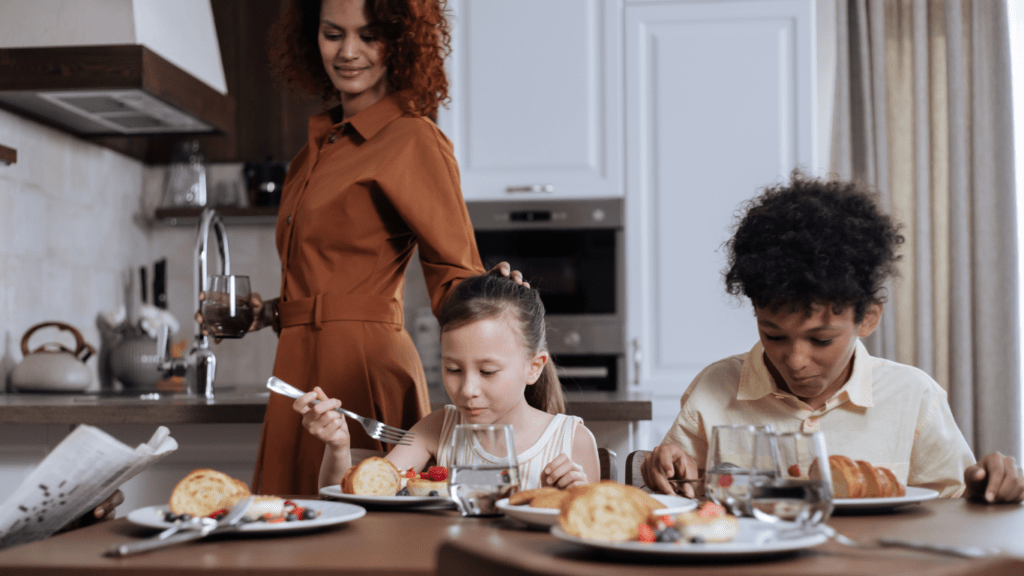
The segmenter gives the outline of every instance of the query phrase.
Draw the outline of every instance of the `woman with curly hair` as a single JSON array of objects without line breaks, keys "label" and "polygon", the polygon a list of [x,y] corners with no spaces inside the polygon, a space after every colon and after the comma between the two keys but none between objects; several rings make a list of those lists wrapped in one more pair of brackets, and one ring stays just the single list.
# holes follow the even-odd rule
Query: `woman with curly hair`
[{"label": "woman with curly hair", "polygon": [[[430,411],[425,378],[414,344],[403,326],[404,274],[417,247],[435,315],[452,288],[462,279],[483,272],[468,214],[460,190],[459,175],[451,143],[430,119],[448,96],[443,63],[449,48],[449,30],[443,0],[294,0],[273,29],[271,55],[274,71],[290,86],[317,94],[336,106],[310,119],[308,143],[291,162],[283,188],[275,237],[282,265],[281,297],[259,302],[254,330],[270,325],[280,333],[273,375],[309,392],[317,386],[355,412],[407,430]],[[318,473],[325,445],[306,433],[289,399],[272,394],[266,411],[253,483],[255,493],[308,495],[318,493]],[[379,450],[384,447],[355,427],[351,446]],[[521,275],[501,263],[500,271],[521,281]]]},{"label": "woman with curly hair", "polygon": [[663,441],[644,462],[641,470],[648,487],[672,494],[669,477],[698,478],[706,458],[711,429],[716,425],[737,424],[772,425],[778,432],[823,432],[830,452],[891,469],[904,485],[935,489],[942,497],[968,496],[987,502],[1020,502],[1024,497],[1024,482],[1013,458],[994,453],[976,461],[953,418],[943,388],[918,368],[871,356],[859,339],[869,336],[879,323],[885,299],[884,281],[896,274],[897,248],[903,241],[899,225],[879,208],[873,195],[854,183],[813,179],[795,173],[790,184],[768,189],[748,204],[727,246],[729,266],[724,276],[729,293],[751,299],[760,339],[748,353],[732,356],[706,367],[682,395],[680,413]]}]

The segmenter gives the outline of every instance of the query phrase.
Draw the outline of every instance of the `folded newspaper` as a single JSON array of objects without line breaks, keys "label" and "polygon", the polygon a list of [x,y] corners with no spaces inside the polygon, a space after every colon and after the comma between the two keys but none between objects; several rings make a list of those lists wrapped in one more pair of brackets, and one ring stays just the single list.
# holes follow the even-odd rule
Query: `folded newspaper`
[{"label": "folded newspaper", "polygon": [[165,426],[159,427],[148,442],[133,449],[99,429],[88,425],[80,425],[57,446],[44,459],[0,506],[0,549],[46,538],[100,504],[125,482],[153,463],[161,459],[177,449],[177,444]]}]

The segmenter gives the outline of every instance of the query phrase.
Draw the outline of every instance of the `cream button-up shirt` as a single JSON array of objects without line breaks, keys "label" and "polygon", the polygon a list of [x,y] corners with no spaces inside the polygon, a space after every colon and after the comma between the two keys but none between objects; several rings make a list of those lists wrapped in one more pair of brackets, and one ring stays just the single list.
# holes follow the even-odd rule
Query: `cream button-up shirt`
[{"label": "cream button-up shirt", "polygon": [[926,373],[914,367],[871,356],[859,341],[854,354],[854,365],[849,381],[817,411],[792,394],[781,390],[770,375],[764,360],[762,344],[758,342],[749,353],[733,356],[711,364],[697,376],[682,396],[680,412],[662,443],[679,445],[704,468],[711,429],[718,424],[772,424],[777,431],[823,431],[828,452],[890,468],[905,485],[936,489],[942,497],[957,497],[963,493],[963,471],[976,461],[953,417],[943,389]]}]

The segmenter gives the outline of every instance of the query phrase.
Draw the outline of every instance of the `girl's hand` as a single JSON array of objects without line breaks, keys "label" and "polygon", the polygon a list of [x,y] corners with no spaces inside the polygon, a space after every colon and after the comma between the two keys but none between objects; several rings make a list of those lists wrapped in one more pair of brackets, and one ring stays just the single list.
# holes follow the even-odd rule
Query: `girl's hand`
[{"label": "girl's hand", "polygon": [[542,486],[552,486],[563,489],[588,483],[587,477],[583,470],[582,466],[573,462],[568,455],[563,453],[558,456],[543,469],[541,476]]},{"label": "girl's hand", "polygon": [[[313,391],[307,393],[297,399],[293,403],[293,409],[303,416],[302,424],[311,434],[335,450],[347,448],[350,446],[350,437],[345,416],[334,410],[343,404],[337,399],[329,399],[320,387],[315,387]],[[322,401],[313,406],[313,400],[318,398]]]},{"label": "girl's hand", "polygon": [[499,263],[487,273],[494,275],[498,275],[510,278],[518,284],[525,286],[526,288],[530,288],[529,282],[524,280],[522,273],[517,270],[512,270],[511,265],[507,262],[504,261]]}]

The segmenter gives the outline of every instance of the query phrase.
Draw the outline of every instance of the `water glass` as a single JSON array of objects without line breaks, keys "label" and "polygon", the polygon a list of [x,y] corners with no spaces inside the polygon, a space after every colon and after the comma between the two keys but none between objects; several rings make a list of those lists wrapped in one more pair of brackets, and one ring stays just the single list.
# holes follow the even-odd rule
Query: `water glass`
[{"label": "water glass", "polygon": [[804,532],[812,529],[829,518],[833,508],[830,470],[824,435],[820,432],[809,433],[795,432],[782,433],[768,432],[758,432],[754,447],[755,459],[769,459],[775,462],[773,470],[752,474],[750,481],[750,507],[755,517],[765,521],[774,522],[782,520],[796,523]]},{"label": "water glass", "polygon": [[496,516],[501,514],[495,502],[509,496],[519,484],[519,474],[513,429],[511,425],[466,424],[456,426],[453,438],[453,457],[450,485],[451,495],[457,504],[463,516]]},{"label": "water glass", "polygon": [[219,275],[210,277],[210,283],[201,306],[201,313],[203,317],[203,324],[210,336],[217,338],[242,338],[254,321],[254,312],[250,303],[251,292],[249,278],[241,275]]},{"label": "water glass", "polygon": [[751,425],[719,425],[712,428],[705,475],[705,493],[714,502],[724,507],[736,516],[752,516],[753,513],[749,506],[749,480],[753,470],[763,474],[775,468],[770,456],[755,457],[754,447],[757,433],[771,431],[772,425],[757,426]]}]

